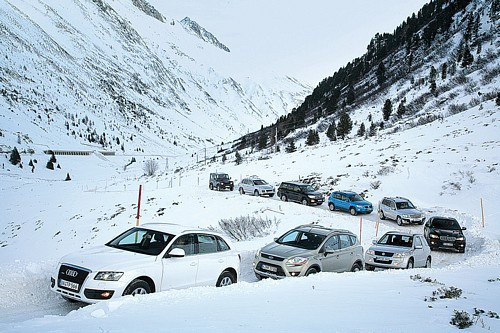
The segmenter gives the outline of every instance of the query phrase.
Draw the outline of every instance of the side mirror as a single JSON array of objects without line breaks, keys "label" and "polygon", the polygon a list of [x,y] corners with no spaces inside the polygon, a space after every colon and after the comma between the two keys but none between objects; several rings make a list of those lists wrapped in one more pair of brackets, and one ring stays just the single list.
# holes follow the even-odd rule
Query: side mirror
[{"label": "side mirror", "polygon": [[425,227],[430,227],[430,223],[428,221],[426,224],[425,222]]},{"label": "side mirror", "polygon": [[279,239],[276,237],[273,239],[274,241],[275,242]]},{"label": "side mirror", "polygon": [[463,230],[467,230],[467,228],[465,227],[460,228]]},{"label": "side mirror", "polygon": [[372,244],[375,245],[377,244],[377,240],[372,240]]},{"label": "side mirror", "polygon": [[178,248],[174,248],[168,253],[168,257],[178,258],[183,257],[186,255],[184,249]]},{"label": "side mirror", "polygon": [[421,249],[424,247],[421,245],[415,245],[415,249]]}]

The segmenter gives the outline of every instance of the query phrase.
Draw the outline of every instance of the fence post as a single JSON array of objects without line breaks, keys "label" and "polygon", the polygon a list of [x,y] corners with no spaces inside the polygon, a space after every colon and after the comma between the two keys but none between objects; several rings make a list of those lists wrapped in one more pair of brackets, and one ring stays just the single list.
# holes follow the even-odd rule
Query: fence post
[{"label": "fence post", "polygon": [[485,226],[484,212],[483,201],[481,197],[480,200],[481,208],[482,224],[483,229]]},{"label": "fence post", "polygon": [[140,218],[140,207],[141,201],[142,189],[142,185],[140,185],[139,190],[138,202],[137,211],[136,222],[136,226],[139,226]]},{"label": "fence post", "polygon": [[361,244],[362,238],[362,217],[360,217],[360,237],[359,235],[360,242]]},{"label": "fence post", "polygon": [[377,214],[376,227],[376,238],[378,238],[378,234],[379,226],[380,219],[379,214]]}]

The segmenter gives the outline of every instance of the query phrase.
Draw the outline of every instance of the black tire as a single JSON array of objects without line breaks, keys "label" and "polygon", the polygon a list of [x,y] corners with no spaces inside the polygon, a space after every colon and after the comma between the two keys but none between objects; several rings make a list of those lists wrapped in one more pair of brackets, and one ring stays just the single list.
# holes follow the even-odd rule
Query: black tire
[{"label": "black tire", "polygon": [[259,194],[258,190],[255,190],[254,192],[254,196],[259,196]]},{"label": "black tire", "polygon": [[464,249],[460,249],[459,252],[460,253],[465,253],[465,247]]},{"label": "black tire", "polygon": [[382,210],[379,211],[379,216],[381,220],[385,220],[386,218]]},{"label": "black tire", "polygon": [[432,262],[431,257],[429,256],[426,261],[425,269],[426,268],[431,268]]},{"label": "black tire", "polygon": [[319,272],[317,268],[313,267],[311,267],[306,271],[305,276],[308,276],[312,274],[317,274]]},{"label": "black tire", "polygon": [[413,258],[410,258],[409,260],[406,268],[409,269],[413,269],[414,267],[414,262]]},{"label": "black tire", "polygon": [[281,198],[281,200],[287,202],[288,200],[287,196],[286,195],[282,195]]},{"label": "black tire", "polygon": [[375,267],[368,264],[365,264],[365,270],[368,271],[374,271],[375,269]]},{"label": "black tire", "polygon": [[396,221],[396,222],[398,226],[402,226],[403,224],[402,220],[400,216],[397,216]]},{"label": "black tire", "polygon": [[266,278],[268,278],[259,274],[255,273],[256,278],[260,281],[261,280]]},{"label": "black tire", "polygon": [[241,195],[245,194],[245,193],[243,189],[244,188],[239,188],[239,192]]},{"label": "black tire", "polygon": [[217,191],[221,191],[220,185],[217,185],[216,188]]},{"label": "black tire", "polygon": [[308,203],[307,199],[303,199],[301,202],[302,204],[307,206],[308,204]]},{"label": "black tire", "polygon": [[362,268],[361,263],[360,265],[357,261],[356,263],[354,263],[351,269],[351,272],[356,272],[362,270]]},{"label": "black tire", "polygon": [[234,189],[234,187],[230,187],[230,191],[233,191]]},{"label": "black tire", "polygon": [[335,211],[335,205],[333,203],[329,203],[328,206],[330,211]]},{"label": "black tire", "polygon": [[234,275],[228,271],[223,271],[217,280],[216,287],[221,287],[230,285],[236,283],[236,279]]},{"label": "black tire", "polygon": [[133,296],[141,294],[147,294],[151,293],[151,289],[148,283],[142,280],[138,279],[136,279],[131,282],[123,292],[123,296],[128,295],[133,295]]},{"label": "black tire", "polygon": [[355,207],[350,207],[349,211],[352,216],[353,214],[353,216],[357,215],[357,211],[356,211]]},{"label": "black tire", "polygon": [[213,190],[213,185],[211,182],[209,185],[209,189],[212,190]]},{"label": "black tire", "polygon": [[270,194],[269,196],[270,198],[274,197],[274,194]]}]

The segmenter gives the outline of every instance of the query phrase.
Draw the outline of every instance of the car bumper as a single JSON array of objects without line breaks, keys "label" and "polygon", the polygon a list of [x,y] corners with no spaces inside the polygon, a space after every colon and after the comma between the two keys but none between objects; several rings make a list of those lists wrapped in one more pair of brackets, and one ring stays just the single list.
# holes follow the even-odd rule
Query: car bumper
[{"label": "car bumper", "polygon": [[433,249],[441,249],[458,250],[456,251],[464,250],[466,246],[466,242],[465,240],[459,241],[458,240],[452,241],[442,241],[444,240],[430,238],[428,243],[432,250]]},{"label": "car bumper", "polygon": [[324,201],[324,199],[309,199],[309,204],[312,205],[321,205]]},{"label": "car bumper", "polygon": [[370,213],[373,211],[373,208],[356,208],[357,213],[369,214]]},{"label": "car bumper", "polygon": [[304,276],[307,270],[305,266],[287,266],[282,263],[278,264],[275,262],[269,261],[262,258],[253,262],[253,267],[255,274],[265,277],[276,279],[282,279],[286,277],[295,277]]},{"label": "car bumper", "polygon": [[423,224],[425,221],[425,217],[421,218],[402,218],[403,223],[410,224]]},{"label": "car bumper", "polygon": [[390,257],[385,257],[373,255],[365,254],[365,265],[381,268],[393,269],[406,268],[408,264],[409,257],[398,258]]}]

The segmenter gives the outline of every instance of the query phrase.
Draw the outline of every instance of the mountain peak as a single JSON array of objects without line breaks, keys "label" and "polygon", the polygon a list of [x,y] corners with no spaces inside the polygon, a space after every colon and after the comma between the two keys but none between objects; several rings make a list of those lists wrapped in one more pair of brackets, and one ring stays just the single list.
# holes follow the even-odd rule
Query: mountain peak
[{"label": "mountain peak", "polygon": [[212,44],[217,47],[227,52],[230,52],[230,50],[227,46],[223,44],[211,33],[201,26],[195,21],[190,19],[189,17],[185,17],[184,19],[180,21],[180,22],[185,29],[190,32],[193,33],[201,39],[206,42]]}]

